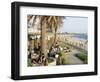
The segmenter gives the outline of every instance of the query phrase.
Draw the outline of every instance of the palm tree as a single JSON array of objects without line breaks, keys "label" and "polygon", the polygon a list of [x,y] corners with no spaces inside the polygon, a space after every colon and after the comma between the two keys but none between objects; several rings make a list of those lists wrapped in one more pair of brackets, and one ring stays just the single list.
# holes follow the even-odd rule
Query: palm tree
[{"label": "palm tree", "polygon": [[[32,41],[31,39],[30,36],[28,36],[28,41],[29,41],[28,49],[29,49],[29,53],[31,53],[32,50],[32,44],[31,44],[32,43]],[[27,16],[27,23],[29,23],[33,16],[33,15],[29,15]],[[31,45],[30,44],[31,44]]]},{"label": "palm tree", "polygon": [[48,65],[47,55],[47,51],[46,40],[46,33],[47,23],[46,19],[48,18],[45,16],[40,16],[40,21],[41,33],[41,54],[44,55],[45,59],[45,61],[44,63],[43,61],[44,65]]},{"label": "palm tree", "polygon": [[[47,46],[46,41],[46,36],[47,30],[48,28],[52,29],[53,32],[54,30],[54,42],[53,42],[55,45],[56,41],[57,31],[60,26],[62,25],[63,21],[62,21],[64,17],[58,16],[36,16],[34,17],[33,26],[35,23],[37,18],[39,18],[39,20],[41,31],[41,54],[44,55],[45,59],[45,61],[44,65],[48,65],[47,54],[47,49],[46,51],[47,47],[46,44]],[[52,43],[52,45],[53,45],[53,44]]]},{"label": "palm tree", "polygon": [[32,19],[33,15],[29,15],[28,14],[27,19],[28,22]]},{"label": "palm tree", "polygon": [[[47,49],[46,51],[47,47],[46,44],[47,46],[46,41],[46,31],[49,27],[50,28],[54,30],[54,42],[53,42],[55,45],[56,41],[57,31],[60,26],[62,25],[63,21],[61,20],[65,17],[57,16],[40,16],[41,30],[41,42],[42,46],[40,47],[42,47],[41,51],[43,55],[44,53],[46,60],[46,64],[44,65],[47,65]],[[53,45],[53,44],[52,43],[52,45]]]},{"label": "palm tree", "polygon": [[50,16],[50,18],[48,20],[49,24],[50,22],[51,27],[54,31],[54,39],[53,44],[54,46],[56,42],[57,32],[58,28],[61,27],[62,23],[63,25],[63,18],[65,17],[61,16],[63,17],[59,16]]}]

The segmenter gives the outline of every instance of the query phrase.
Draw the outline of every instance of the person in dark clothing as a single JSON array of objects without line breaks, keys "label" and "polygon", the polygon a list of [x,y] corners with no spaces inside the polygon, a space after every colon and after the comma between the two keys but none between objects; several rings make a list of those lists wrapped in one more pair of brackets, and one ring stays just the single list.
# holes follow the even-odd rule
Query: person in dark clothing
[{"label": "person in dark clothing", "polygon": [[48,54],[49,57],[54,57],[55,58],[56,53],[54,48],[52,47]]}]

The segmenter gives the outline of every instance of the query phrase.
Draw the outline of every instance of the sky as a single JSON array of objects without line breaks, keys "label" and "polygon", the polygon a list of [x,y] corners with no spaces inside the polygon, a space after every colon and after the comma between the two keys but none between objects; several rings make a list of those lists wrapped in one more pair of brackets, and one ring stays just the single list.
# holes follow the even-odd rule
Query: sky
[{"label": "sky", "polygon": [[88,31],[88,18],[86,17],[65,17],[65,19],[63,21],[64,23],[62,27],[59,27],[61,28],[57,31],[62,32],[75,33],[87,33]]}]

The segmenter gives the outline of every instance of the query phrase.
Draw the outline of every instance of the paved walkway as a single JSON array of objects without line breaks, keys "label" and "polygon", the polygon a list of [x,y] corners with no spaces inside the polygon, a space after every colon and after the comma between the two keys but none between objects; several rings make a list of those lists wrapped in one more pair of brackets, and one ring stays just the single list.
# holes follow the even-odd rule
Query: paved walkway
[{"label": "paved walkway", "polygon": [[75,56],[76,52],[77,53],[79,52],[75,50],[74,51],[69,53],[70,54],[69,57],[69,64],[72,65],[79,64],[83,64],[83,63],[80,59]]}]

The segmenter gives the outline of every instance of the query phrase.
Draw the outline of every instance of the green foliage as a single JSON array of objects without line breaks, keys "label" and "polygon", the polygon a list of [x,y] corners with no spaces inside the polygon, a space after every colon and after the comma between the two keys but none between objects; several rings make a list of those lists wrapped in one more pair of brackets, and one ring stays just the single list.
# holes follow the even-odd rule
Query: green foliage
[{"label": "green foliage", "polygon": [[60,51],[57,61],[57,65],[65,65],[69,64],[69,61],[68,54],[64,53],[64,51]]},{"label": "green foliage", "polygon": [[87,54],[82,52],[83,53],[80,53],[76,54],[76,58],[77,57],[83,61],[85,65],[86,64],[88,63],[88,58]]},{"label": "green foliage", "polygon": [[28,65],[29,67],[40,66],[40,64],[34,64],[30,61],[33,59],[28,59]]},{"label": "green foliage", "polygon": [[54,61],[52,58],[48,58],[48,63],[50,63]]},{"label": "green foliage", "polygon": [[31,68],[32,64],[31,59],[28,59],[28,66],[30,66]]},{"label": "green foliage", "polygon": [[[29,58],[28,61],[28,65],[29,67],[40,66],[40,64],[34,64],[30,61],[33,60]],[[50,63],[54,61],[52,58],[48,58],[48,63]]]}]

